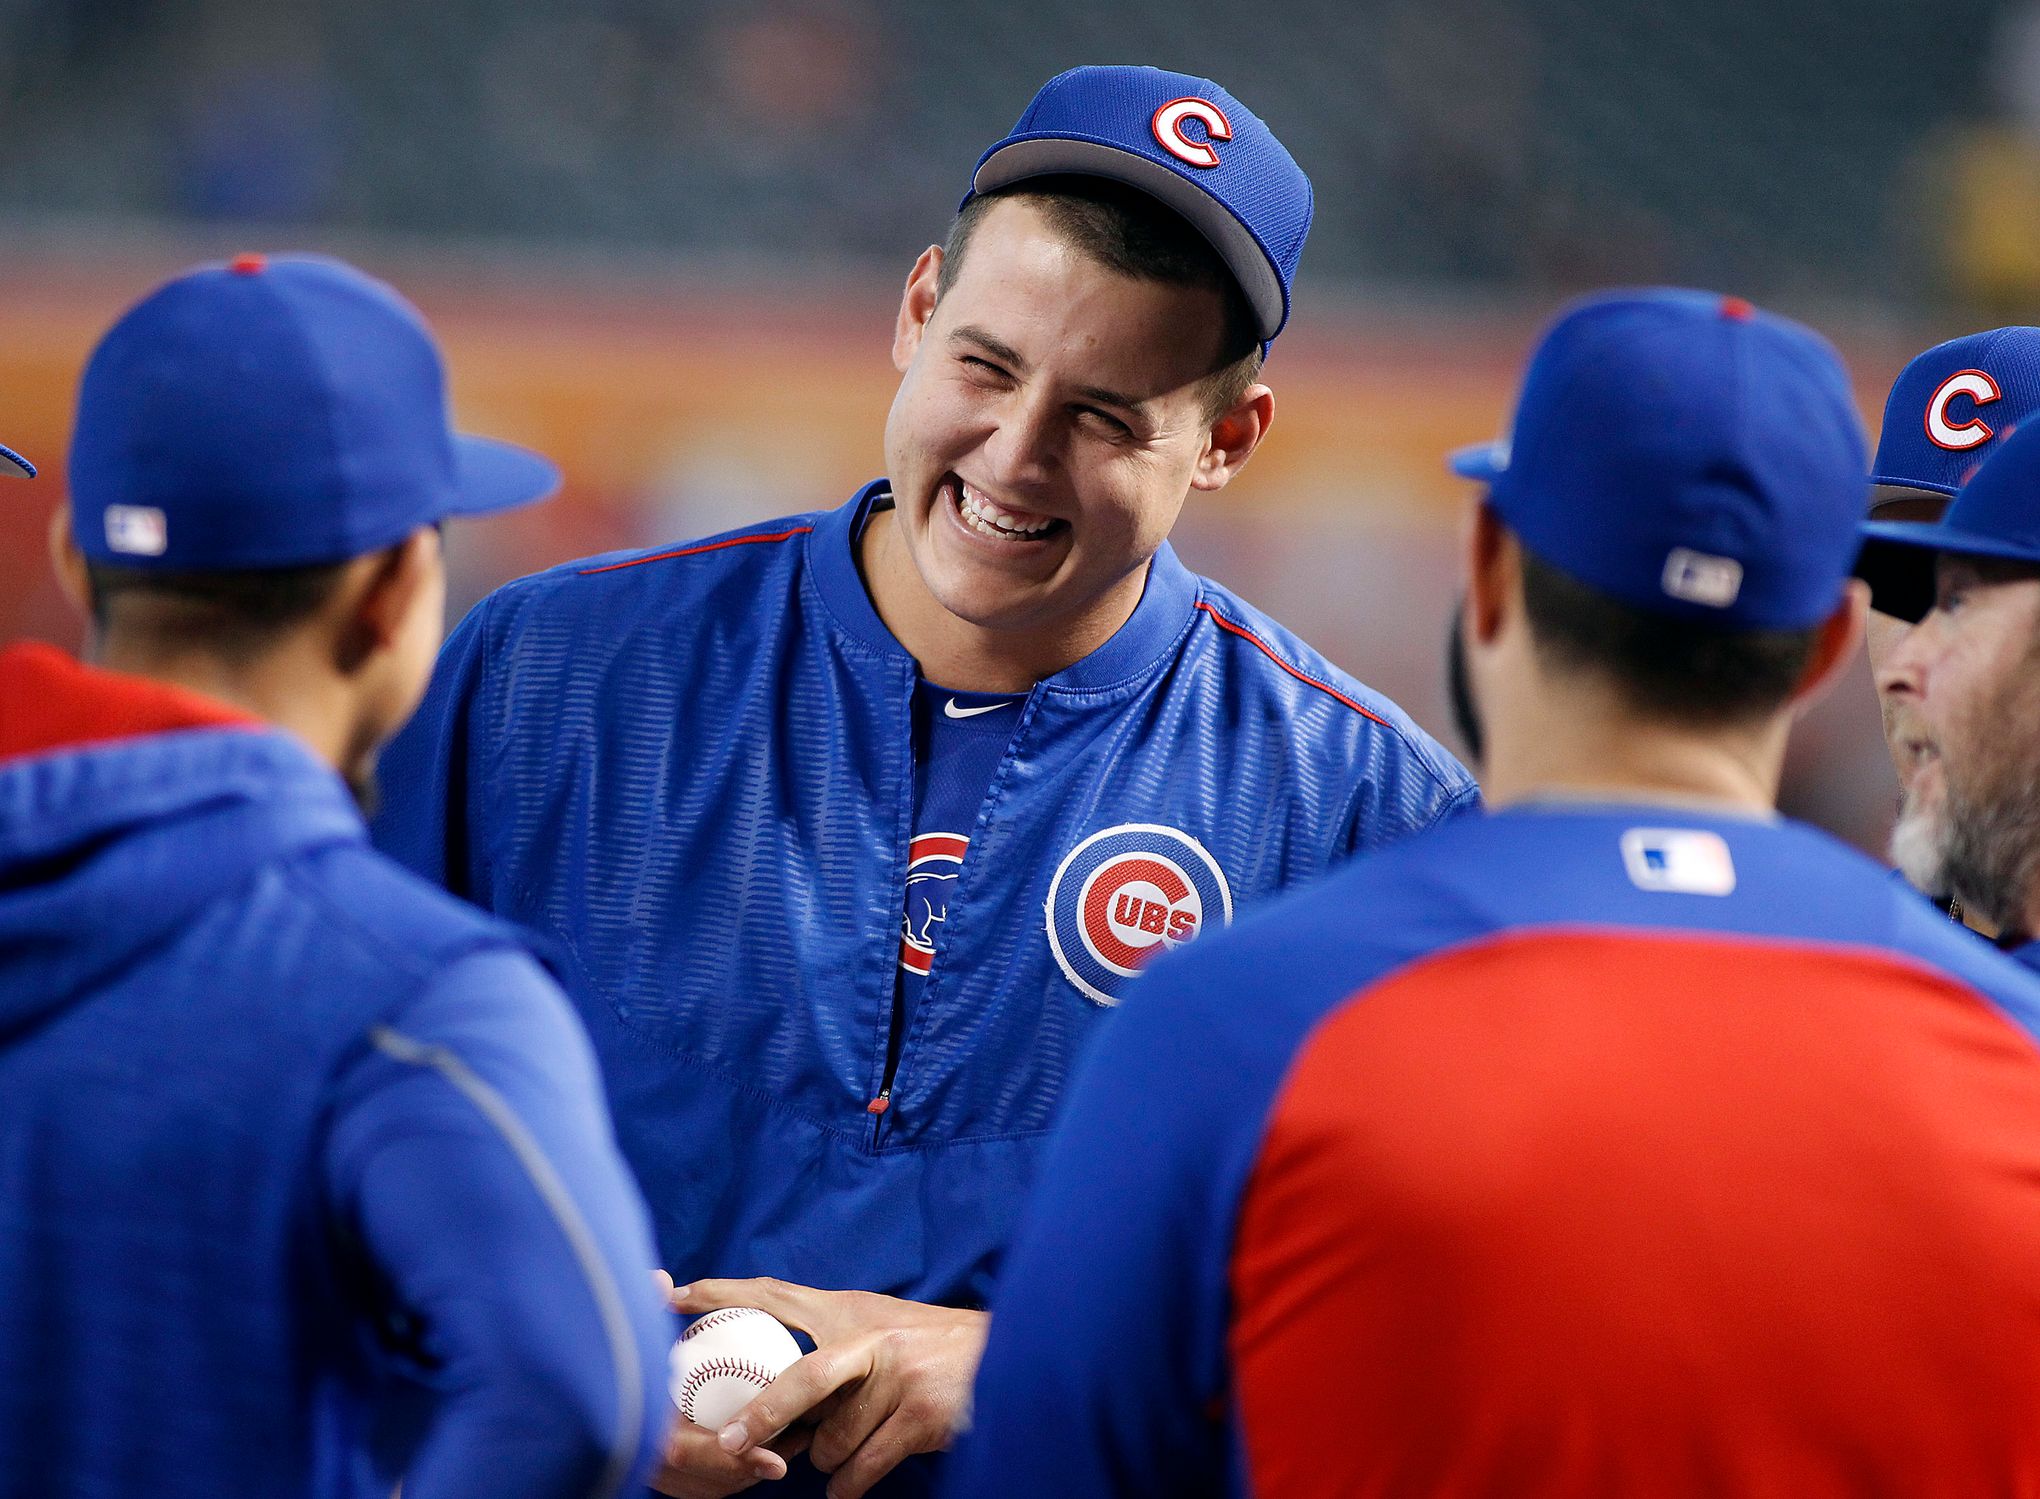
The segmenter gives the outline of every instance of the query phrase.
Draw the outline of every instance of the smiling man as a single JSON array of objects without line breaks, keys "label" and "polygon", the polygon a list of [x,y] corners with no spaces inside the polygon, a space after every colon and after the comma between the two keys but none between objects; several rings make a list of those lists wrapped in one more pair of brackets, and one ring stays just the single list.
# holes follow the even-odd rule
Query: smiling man
[{"label": "smiling man", "polygon": [[[387,758],[382,846],[473,900],[555,937],[603,1062],[622,1142],[643,1183],[683,1311],[757,1304],[811,1335],[817,1346],[721,1433],[683,1430],[661,1483],[673,1494],[721,1494],[782,1473],[803,1447],[838,1497],[861,1494],[910,1455],[946,1446],[962,1419],[999,1260],[1075,1061],[1147,960],[1366,850],[1449,817],[1478,799],[1463,769],[1400,712],[1240,599],[1185,570],[1165,541],[1184,503],[1226,487],[1267,433],[1275,405],[1260,363],[1289,316],[1289,285],[1310,220],[1310,183],[1255,115],[1210,81],[1144,68],[1079,68],[1046,84],[1012,133],[983,156],[945,244],[923,252],[906,282],[891,350],[902,379],[884,435],[888,474],[843,505],[700,541],[572,564],[500,589],[456,630],[423,713]],[[886,1482],[899,1495],[926,1487],[931,1463],[916,1459]],[[789,1488],[820,1487],[804,1462]]]},{"label": "smiling man", "polygon": [[1891,857],[1920,889],[1944,891],[1991,923],[2003,945],[2030,968],[2040,965],[2040,755],[2040,426],[2028,426],[2006,440],[1961,490],[1940,521],[1870,523],[1857,568],[1880,611],[1913,625],[1894,646],[1877,673],[1879,694],[1900,709],[1896,752],[1906,761],[1906,797],[1892,840]]}]

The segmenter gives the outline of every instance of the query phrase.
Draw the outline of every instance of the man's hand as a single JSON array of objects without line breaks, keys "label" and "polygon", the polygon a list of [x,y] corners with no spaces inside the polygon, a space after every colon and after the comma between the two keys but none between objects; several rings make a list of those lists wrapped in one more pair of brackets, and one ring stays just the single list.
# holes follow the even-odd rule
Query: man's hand
[{"label": "man's hand", "polygon": [[673,1292],[673,1309],[693,1316],[733,1305],[759,1308],[810,1336],[817,1348],[784,1371],[722,1430],[720,1449],[734,1459],[750,1459],[788,1428],[808,1437],[810,1461],[830,1475],[829,1499],[858,1499],[909,1454],[946,1448],[965,1425],[974,1378],[989,1326],[988,1313],[931,1306],[865,1292],[817,1290],[773,1279],[701,1280]]},{"label": "man's hand", "polygon": [[655,1492],[683,1499],[725,1499],[763,1480],[777,1480],[787,1475],[787,1460],[807,1446],[807,1430],[788,1433],[783,1439],[736,1455],[724,1450],[714,1432],[679,1418],[670,1431],[661,1460],[648,1481]]}]

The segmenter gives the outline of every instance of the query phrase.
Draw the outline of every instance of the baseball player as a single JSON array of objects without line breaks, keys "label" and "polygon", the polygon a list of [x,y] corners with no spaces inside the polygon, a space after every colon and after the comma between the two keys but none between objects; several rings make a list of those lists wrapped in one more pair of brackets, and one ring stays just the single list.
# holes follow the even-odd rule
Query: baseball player
[{"label": "baseball player", "polygon": [[421,320],[386,287],[335,261],[250,257],[184,274],[139,303],[97,345],[83,379],[58,542],[62,578],[95,619],[96,665],[34,643],[0,650],[0,1497],[381,1494],[417,1499],[616,1496],[641,1475],[663,1439],[671,1318],[654,1288],[648,1223],[606,1121],[593,1059],[568,1005],[513,932],[374,855],[348,784],[365,794],[375,748],[419,701],[441,633],[440,521],[541,499],[557,476],[536,454],[447,431],[440,359]]},{"label": "baseball player", "polygon": [[1791,717],[1854,652],[1864,605],[1848,574],[1863,506],[1864,444],[1840,361],[1802,327],[1709,293],[1661,291],[1599,297],[1562,316],[1531,360],[1510,443],[1463,453],[1454,466],[1489,486],[1471,531],[1461,628],[1490,811],[1370,857],[1153,972],[1086,1064],[1001,1281],[972,1430],[953,1467],[953,1495],[1660,1496],[2009,1493],[2040,1467],[2040,1280],[2040,982],[1938,917],[1871,861],[1772,812]]},{"label": "baseball player", "polygon": [[1999,444],[1938,520],[1868,523],[1857,571],[1872,586],[1875,607],[1910,625],[1882,663],[1877,684],[1902,731],[1897,746],[1910,768],[1908,790],[1892,840],[1892,857],[1909,879],[1923,889],[1945,891],[1992,926],[2001,944],[2031,968],[2040,964],[2040,744],[2040,677],[2034,670],[2040,647],[2040,426],[2024,428]]},{"label": "baseball player", "polygon": [[[682,1310],[760,1305],[819,1345],[720,1434],[682,1429],[662,1485],[679,1493],[730,1493],[804,1443],[838,1499],[861,1494],[907,1455],[944,1446],[962,1418],[999,1258],[1073,1063],[1148,960],[1363,851],[1456,814],[1478,797],[1458,763],[1398,711],[1269,618],[1179,562],[1165,540],[1181,508],[1226,487],[1265,435],[1275,406],[1260,361],[1283,325],[1310,214],[1310,183],[1261,120],[1214,82],[1148,68],[1093,66],[1058,76],[982,159],[947,243],[920,256],[903,292],[891,351],[902,378],[884,436],[888,473],[841,505],[702,540],[574,563],[499,589],[454,631],[422,713],[391,750],[380,845],[460,894],[559,939],[604,1069],[624,1148],[645,1188]],[[887,1492],[924,1489],[929,1468],[914,1462]]]},{"label": "baseball player", "polygon": [[[1941,343],[1914,358],[1897,377],[1887,401],[1872,472],[1871,521],[1937,521],[1960,486],[2040,405],[2040,328],[2016,326],[1994,329]],[[1905,747],[1914,736],[1911,694],[1887,688],[1886,668],[1910,624],[1883,611],[1874,598],[1866,624],[1866,640],[1887,744],[1905,802],[1917,762]],[[1942,890],[1928,892],[1956,918],[1979,922],[1978,915]]]}]

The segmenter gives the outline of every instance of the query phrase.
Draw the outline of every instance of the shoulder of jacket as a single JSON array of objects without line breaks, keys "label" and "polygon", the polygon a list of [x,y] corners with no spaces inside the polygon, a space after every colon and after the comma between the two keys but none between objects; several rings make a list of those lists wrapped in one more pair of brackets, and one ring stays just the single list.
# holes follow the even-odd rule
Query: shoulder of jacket
[{"label": "shoulder of jacket", "polygon": [[1342,669],[1272,617],[1208,579],[1201,578],[1197,609],[1200,625],[1211,629],[1233,649],[1233,655],[1251,677],[1324,706],[1334,724],[1343,721],[1350,735],[1335,735],[1334,744],[1380,739],[1402,750],[1443,787],[1456,796],[1470,792],[1474,782],[1462,765],[1396,703]]},{"label": "shoulder of jacket", "polygon": [[309,850],[284,862],[283,873],[300,897],[315,906],[323,931],[370,963],[418,982],[430,979],[451,962],[474,951],[497,950],[531,957],[529,946],[515,928],[417,876],[364,843],[347,843]]},{"label": "shoulder of jacket", "polygon": [[739,573],[759,575],[798,567],[802,554],[800,544],[825,512],[811,512],[767,521],[707,537],[575,559],[501,585],[478,606],[488,618],[506,621],[533,613],[573,612],[615,626],[614,609],[646,601],[684,607],[689,599]]}]

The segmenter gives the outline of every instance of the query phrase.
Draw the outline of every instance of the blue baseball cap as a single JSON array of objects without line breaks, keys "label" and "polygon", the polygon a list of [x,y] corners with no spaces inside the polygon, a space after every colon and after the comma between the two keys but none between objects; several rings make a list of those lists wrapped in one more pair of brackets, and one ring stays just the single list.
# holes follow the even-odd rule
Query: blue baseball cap
[{"label": "blue baseball cap", "polygon": [[1911,360],[1896,379],[1887,401],[1871,476],[1875,485],[1953,496],[1984,459],[2040,407],[2040,328],[2012,325],[1940,343]]},{"label": "blue baseball cap", "polygon": [[84,374],[68,466],[74,537],[88,559],[153,570],[249,570],[340,561],[394,544],[424,524],[527,504],[554,492],[561,476],[551,462],[523,448],[450,430],[442,360],[423,318],[390,287],[341,262],[317,257],[248,255],[188,272],[154,292],[121,318],[95,348]]},{"label": "blue baseball cap", "polygon": [[13,449],[0,444],[0,476],[34,478],[37,471],[32,463]]},{"label": "blue baseball cap", "polygon": [[1534,555],[1580,581],[1635,608],[1740,630],[1802,630],[1827,616],[1840,601],[1856,550],[1866,491],[1867,444],[1843,365],[1831,347],[1813,331],[1735,298],[1695,290],[1651,289],[1604,294],[1572,305],[1546,332],[1528,366],[1509,441],[1462,450],[1450,460],[1454,472],[1489,484],[1489,503]]},{"label": "blue baseball cap", "polygon": [[1939,554],[1950,553],[2027,563],[2040,570],[2040,422],[2034,422],[2002,439],[1938,521],[1869,522],[1862,525],[1863,545],[1855,573],[1871,585],[1873,607],[1899,619],[1918,622],[1931,608],[1935,597],[1934,565]]},{"label": "blue baseball cap", "polygon": [[1291,285],[1312,219],[1313,195],[1309,179],[1264,123],[1229,92],[1207,79],[1145,66],[1085,66],[1064,72],[1043,85],[1010,133],[981,156],[963,202],[1026,179],[1059,173],[1098,176],[1123,182],[1160,200],[1201,232],[1228,266],[1248,299],[1265,349],[1289,319]]}]

